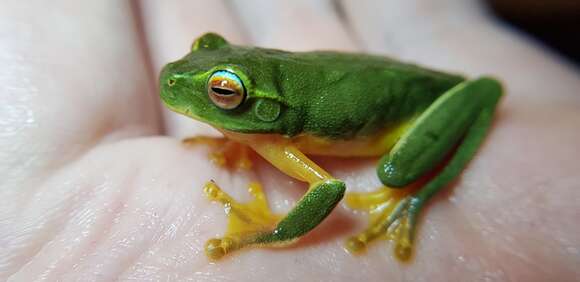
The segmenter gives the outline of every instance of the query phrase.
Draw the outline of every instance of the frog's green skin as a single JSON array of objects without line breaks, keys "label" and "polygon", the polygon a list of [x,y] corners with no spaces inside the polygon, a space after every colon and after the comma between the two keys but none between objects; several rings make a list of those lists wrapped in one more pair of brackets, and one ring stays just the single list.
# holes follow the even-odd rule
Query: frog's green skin
[{"label": "frog's green skin", "polygon": [[[228,137],[248,145],[286,174],[309,183],[311,188],[293,210],[270,230],[232,234],[221,240],[213,241],[207,247],[220,249],[215,256],[208,250],[210,257],[217,258],[226,253],[247,245],[270,245],[297,239],[320,223],[342,198],[345,188],[344,183],[334,178],[301,153],[348,156],[382,155],[377,172],[381,181],[388,187],[405,187],[441,165],[447,155],[453,154],[445,166],[416,193],[409,193],[399,199],[387,218],[379,224],[383,233],[393,224],[397,225],[397,241],[402,257],[408,256],[413,237],[416,216],[425,202],[442,187],[456,177],[475,153],[489,128],[496,105],[502,93],[500,83],[490,78],[467,80],[460,76],[431,70],[379,56],[330,52],[312,52],[294,53],[276,50],[232,45],[216,34],[209,33],[195,40],[191,53],[180,60],[169,64],[163,69],[160,79],[162,100],[170,109],[207,123],[222,131]],[[243,84],[246,95],[241,104],[233,109],[224,109],[213,103],[208,94],[208,82],[213,74],[222,70],[237,75]],[[349,240],[349,249],[358,250],[379,235],[369,231]],[[353,199],[360,205],[366,201],[363,195],[354,195]]]}]

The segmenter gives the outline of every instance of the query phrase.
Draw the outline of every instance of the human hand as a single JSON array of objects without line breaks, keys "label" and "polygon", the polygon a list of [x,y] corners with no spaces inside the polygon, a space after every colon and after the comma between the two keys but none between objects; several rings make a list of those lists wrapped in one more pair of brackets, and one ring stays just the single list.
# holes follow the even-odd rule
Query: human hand
[{"label": "human hand", "polygon": [[[146,1],[138,2],[101,1],[4,4],[0,12],[1,56],[0,85],[0,279],[27,281],[36,279],[59,280],[305,280],[309,281],[390,280],[469,281],[481,279],[526,281],[571,280],[580,276],[580,231],[576,221],[580,217],[576,146],[579,142],[580,79],[577,71],[556,56],[494,21],[475,1],[409,1],[342,1],[337,7],[330,1],[296,1],[280,3],[271,1],[193,2]],[[206,240],[224,232],[226,220],[222,207],[207,200],[200,187],[211,178],[236,198],[248,199],[245,188],[251,178],[261,179],[274,211],[286,212],[304,191],[305,184],[293,181],[257,158],[254,173],[225,171],[207,161],[207,147],[185,148],[177,137],[216,133],[202,124],[162,110],[157,95],[156,76],[162,65],[187,53],[192,40],[206,31],[216,31],[235,43],[295,50],[330,49],[379,53],[427,66],[474,76],[490,73],[502,79],[507,88],[491,133],[464,175],[433,200],[420,219],[415,259],[408,265],[393,260],[391,247],[380,242],[371,246],[367,254],[355,257],[342,250],[343,239],[364,228],[366,217],[354,214],[341,204],[327,220],[290,249],[253,249],[237,253],[211,264],[202,252]],[[345,181],[350,191],[370,190],[380,186],[374,172],[375,160],[344,160],[317,158],[317,162]]]}]

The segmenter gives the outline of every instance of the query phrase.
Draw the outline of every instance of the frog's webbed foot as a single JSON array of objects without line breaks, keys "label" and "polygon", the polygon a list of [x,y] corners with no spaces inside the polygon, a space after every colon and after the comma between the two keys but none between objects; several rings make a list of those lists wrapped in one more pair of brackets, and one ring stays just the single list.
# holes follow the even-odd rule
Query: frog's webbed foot
[{"label": "frog's webbed foot", "polygon": [[202,144],[210,146],[212,151],[209,155],[210,160],[217,165],[224,167],[240,169],[249,169],[252,167],[252,163],[250,159],[250,148],[247,146],[237,142],[221,137],[197,136],[193,137],[182,139],[183,144],[187,146],[194,146]]},{"label": "frog's webbed foot", "polygon": [[224,192],[213,182],[209,182],[204,186],[204,191],[210,200],[217,201],[223,204],[228,218],[228,225],[226,233],[223,238],[213,238],[207,241],[205,247],[206,255],[213,260],[217,260],[227,254],[243,247],[249,244],[258,236],[274,228],[281,217],[272,213],[268,206],[265,195],[263,192],[260,184],[256,182],[250,183],[248,190],[254,199],[246,203],[239,203]]},{"label": "frog's webbed foot", "polygon": [[396,257],[403,262],[409,260],[412,254],[413,239],[418,209],[414,208],[414,198],[410,196],[411,192],[406,189],[392,189],[384,187],[377,191],[368,193],[348,193],[346,196],[346,204],[353,209],[367,211],[369,215],[369,225],[364,231],[347,239],[345,248],[350,252],[357,254],[365,251],[368,244],[377,239],[389,240],[395,244],[394,252]]},{"label": "frog's webbed foot", "polygon": [[204,189],[209,198],[220,202],[224,205],[228,218],[228,228],[224,237],[211,239],[206,243],[205,250],[208,257],[213,260],[218,260],[227,254],[239,249],[250,246],[281,247],[294,243],[302,236],[318,225],[332,210],[341,199],[345,189],[344,183],[335,179],[330,179],[315,183],[290,212],[283,217],[273,214],[268,207],[266,201],[259,184],[255,183],[251,184],[249,190],[255,200],[242,204],[237,202],[225,193],[213,182],[209,182]]}]

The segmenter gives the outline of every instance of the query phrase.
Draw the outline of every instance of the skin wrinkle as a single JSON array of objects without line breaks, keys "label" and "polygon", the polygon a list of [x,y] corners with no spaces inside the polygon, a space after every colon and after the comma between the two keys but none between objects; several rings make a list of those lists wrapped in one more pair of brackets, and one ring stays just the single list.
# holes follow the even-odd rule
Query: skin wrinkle
[{"label": "skin wrinkle", "polygon": [[[148,247],[143,247],[144,251],[139,254],[140,255],[135,256],[130,260],[125,263],[129,266],[124,270],[120,271],[115,275],[115,279],[119,279],[121,277],[125,276],[127,271],[133,269],[138,263],[140,259],[148,255],[152,248],[162,242],[164,235],[168,230],[160,228],[155,234],[151,236],[151,240],[148,240]],[[171,213],[169,212],[173,207],[173,205],[167,205],[163,211],[164,216],[159,216],[165,218]],[[172,196],[167,198],[174,199],[174,197],[178,193],[178,189],[173,189]],[[166,220],[160,220],[160,225],[164,225],[162,224]]]},{"label": "skin wrinkle", "polygon": [[[134,254],[129,256],[123,260],[123,264],[127,265],[127,267],[119,268],[114,272],[110,274],[110,278],[114,278],[116,280],[123,276],[127,271],[133,268],[130,266],[135,266],[141,258],[148,254],[152,246],[158,243],[160,237],[164,230],[160,229],[159,230],[150,235],[148,240],[143,240],[143,243],[140,245],[142,252],[128,251]],[[162,213],[166,215],[171,206],[166,206]],[[161,224],[162,220],[160,220],[158,224]],[[123,223],[119,220],[119,224]]]},{"label": "skin wrinkle", "polygon": [[[123,197],[116,201],[117,204],[115,209],[115,216],[110,218],[113,224],[107,224],[100,234],[99,233],[100,237],[106,238],[108,235],[115,234],[111,231],[122,223],[119,219],[123,214],[127,214],[127,201],[134,190],[126,193],[122,193],[122,195],[126,195],[126,197]],[[90,258],[100,246],[102,246],[105,241],[101,241],[101,244],[88,244],[91,246],[84,253],[81,257]],[[83,259],[78,259],[81,260]]]},{"label": "skin wrinkle", "polygon": [[[136,177],[137,173],[135,170],[134,175],[129,175],[124,179],[128,179],[131,181],[125,184],[128,185],[121,185],[127,187],[134,187],[137,186],[130,183],[140,178]],[[119,198],[117,202],[122,203],[124,199],[128,199],[129,195],[133,194],[134,190],[122,190],[127,193],[122,193],[128,197]],[[103,237],[105,237],[113,227],[123,223],[122,222],[112,225],[106,225],[107,227],[104,232]],[[87,162],[87,158],[89,163],[92,158],[91,156],[88,156],[79,162]],[[88,197],[95,193],[90,193],[82,192]],[[76,203],[88,202],[88,201],[80,199]],[[115,146],[130,146],[128,145],[112,145],[108,147]],[[69,218],[73,218],[76,216],[71,213]],[[62,225],[60,224],[54,224],[57,227]],[[98,155],[99,152],[91,154],[94,155]],[[74,164],[78,166],[82,166],[82,164]],[[107,149],[101,149],[106,152],[107,152]],[[95,250],[98,246],[94,246]],[[144,251],[148,248],[143,248]],[[120,210],[119,213],[123,213]],[[70,214],[67,211],[66,214]],[[122,143],[127,143],[126,141]],[[155,241],[151,241],[152,243]],[[125,205],[120,205],[123,206]]]},{"label": "skin wrinkle", "polygon": [[[493,250],[492,246],[494,245],[489,242],[485,239],[489,239],[481,232],[477,232],[479,231],[475,224],[467,217],[463,211],[463,209],[455,205],[450,205],[452,204],[447,203],[447,207],[456,211],[453,212],[454,216],[461,218],[466,223],[467,227],[461,229],[466,231],[470,234],[464,237],[470,238],[469,237],[478,238],[470,241],[474,242],[483,243],[483,246],[479,245],[478,248],[485,250],[489,257],[491,254],[491,250]],[[501,265],[498,261],[493,261],[485,260],[485,263],[495,265],[495,267],[490,267],[493,269],[497,268],[502,269]],[[473,256],[470,257],[473,259]],[[459,222],[460,220],[456,220]],[[464,236],[464,234],[461,235]]]},{"label": "skin wrinkle", "polygon": [[[481,228],[477,228],[477,225],[482,223],[481,222],[477,224],[475,222],[470,220],[465,215],[467,211],[463,208],[455,207],[459,210],[455,214],[463,218],[462,222],[466,222],[472,231],[467,237],[479,237],[479,240],[472,240],[480,243],[484,243],[486,247],[482,249],[499,251],[497,242],[488,242],[491,240],[497,240],[502,232],[501,230],[505,228],[505,224],[499,224],[493,221],[488,221],[482,224],[488,227]],[[504,256],[509,253],[515,258],[535,269],[542,269],[544,273],[550,273],[543,268],[541,264],[536,264],[532,263],[531,258],[512,249],[512,244],[506,241],[501,257],[507,261],[511,260]],[[494,231],[490,232],[497,236],[488,236],[490,229]],[[486,228],[488,232],[478,232]],[[488,209],[494,209],[497,207],[485,208]],[[493,253],[488,253],[490,258]],[[501,208],[503,205],[499,205]]]},{"label": "skin wrinkle", "polygon": [[[69,204],[64,206],[60,205],[57,210],[52,210],[52,213],[46,213],[42,216],[50,221],[55,220],[58,222],[46,225],[46,222],[39,224],[35,224],[35,226],[47,226],[47,228],[41,229],[43,233],[36,234],[43,237],[45,240],[45,244],[37,244],[31,251],[33,252],[28,254],[29,259],[21,261],[17,266],[13,266],[11,272],[7,272],[5,276],[9,277],[13,275],[26,265],[32,262],[35,257],[44,250],[45,246],[49,245],[58,235],[60,230],[59,229],[67,219],[65,218],[55,218],[50,214],[69,214],[69,212],[77,203],[68,201]],[[23,217],[23,213],[31,209],[30,205],[26,205],[16,217]],[[58,173],[56,177],[51,177],[45,182],[50,182],[51,179],[58,178]],[[78,194],[72,194],[67,198],[74,198]],[[59,202],[67,204],[66,199]],[[73,166],[73,164],[66,164],[67,167]],[[84,191],[78,191],[79,194],[84,194]],[[46,185],[41,185],[39,190]],[[24,247],[29,249],[31,247],[25,246]],[[50,231],[47,234],[46,230]],[[45,192],[38,192],[41,194]],[[40,229],[36,227],[35,229]]]},{"label": "skin wrinkle", "polygon": [[[534,263],[532,259],[525,254],[520,253],[512,249],[512,244],[505,240],[505,246],[500,249],[497,248],[498,244],[497,242],[488,242],[491,240],[496,240],[501,237],[502,232],[497,230],[503,230],[506,224],[499,224],[493,221],[488,221],[482,224],[488,227],[481,228],[476,228],[476,224],[467,217],[465,215],[467,211],[463,208],[455,207],[459,210],[455,214],[465,219],[461,222],[465,222],[470,226],[469,230],[473,230],[468,237],[480,237],[476,242],[483,243],[485,244],[485,250],[491,250],[500,251],[503,249],[502,255],[497,255],[507,262],[511,260],[505,255],[509,255],[527,265],[532,269],[541,269],[546,274],[550,272],[544,268],[542,264]],[[487,232],[478,232],[478,229],[480,230],[487,229]],[[491,228],[491,234],[495,234],[495,236],[488,236]],[[490,258],[492,257],[492,253],[488,252]],[[494,209],[497,207],[485,208],[488,209]],[[492,261],[487,261],[485,262],[489,263]],[[501,267],[499,263],[497,267]],[[498,205],[501,207],[505,205]],[[503,273],[507,273],[504,270]]]},{"label": "skin wrinkle", "polygon": [[[69,208],[67,212],[62,212],[62,214],[66,214],[67,218],[62,220],[68,224],[53,224],[54,227],[57,228],[61,226],[69,226],[71,220],[75,219],[77,212],[70,213],[75,209]],[[95,152],[88,156],[83,156],[81,160],[74,164],[70,164],[72,165],[81,167],[83,162],[90,162],[95,156],[99,155],[99,151],[107,149],[101,149],[97,150],[94,150]],[[73,206],[82,203],[89,203],[89,200],[94,193],[94,189],[98,188],[101,186],[94,186],[93,190],[89,193],[85,191],[79,192],[86,195],[85,200],[81,199],[75,202],[71,202]],[[55,233],[52,240],[48,240],[45,246],[50,244],[59,236],[63,234],[62,230],[60,233]],[[44,275],[54,275],[55,271],[58,273],[56,270],[61,262],[58,261],[54,263],[56,268],[51,273],[47,273]],[[119,198],[118,202],[120,202],[124,199],[129,199],[128,195],[131,195],[132,190],[128,191],[124,190],[122,191],[126,191],[125,195],[128,196],[124,198]],[[31,257],[32,259],[39,254],[45,248],[44,246],[39,250],[38,250],[37,254]],[[99,231],[96,230],[91,232],[93,236],[98,236]],[[77,257],[79,258],[83,256],[83,252],[77,252]],[[129,174],[125,179],[134,179],[133,175]],[[106,227],[110,225],[106,225],[105,231],[109,230],[111,229]],[[126,187],[133,187],[135,186],[129,185]],[[64,228],[63,231],[67,231],[67,228]],[[85,242],[89,239],[85,238],[84,240]],[[85,249],[84,254],[88,253]],[[69,256],[65,259],[70,260]],[[103,235],[107,235],[106,231]],[[57,174],[57,180],[59,177]],[[95,249],[98,246],[94,246]],[[70,256],[70,253],[66,255]],[[48,251],[51,252],[50,248]]]}]

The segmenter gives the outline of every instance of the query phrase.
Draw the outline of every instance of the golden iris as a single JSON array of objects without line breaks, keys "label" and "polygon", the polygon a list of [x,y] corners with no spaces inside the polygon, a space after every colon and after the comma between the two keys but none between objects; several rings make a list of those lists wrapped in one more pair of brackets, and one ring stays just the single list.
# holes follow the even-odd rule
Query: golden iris
[{"label": "golden iris", "polygon": [[211,101],[220,108],[228,110],[230,109],[234,109],[242,103],[246,95],[245,88],[241,79],[233,72],[225,70],[218,70],[211,75],[208,81],[208,94]]}]

